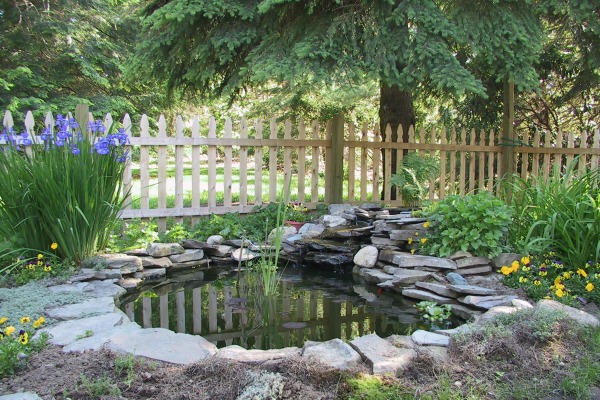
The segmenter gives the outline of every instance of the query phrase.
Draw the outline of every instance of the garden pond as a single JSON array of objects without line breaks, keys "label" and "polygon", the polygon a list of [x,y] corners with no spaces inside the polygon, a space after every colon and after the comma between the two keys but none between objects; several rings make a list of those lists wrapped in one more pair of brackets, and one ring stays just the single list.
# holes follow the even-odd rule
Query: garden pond
[{"label": "garden pond", "polygon": [[458,319],[433,324],[419,317],[414,302],[394,292],[385,291],[354,276],[348,271],[337,269],[324,270],[310,267],[289,265],[282,271],[277,295],[265,299],[253,283],[254,275],[217,268],[179,272],[160,282],[151,282],[121,299],[121,308],[131,319],[145,328],[156,327],[166,328],[176,332],[200,335],[220,348],[230,345],[237,345],[250,349],[273,349],[293,346],[302,347],[305,341],[324,341],[337,338],[347,341],[372,332],[385,337],[395,334],[406,335],[418,329],[429,330],[454,327],[461,323]]}]

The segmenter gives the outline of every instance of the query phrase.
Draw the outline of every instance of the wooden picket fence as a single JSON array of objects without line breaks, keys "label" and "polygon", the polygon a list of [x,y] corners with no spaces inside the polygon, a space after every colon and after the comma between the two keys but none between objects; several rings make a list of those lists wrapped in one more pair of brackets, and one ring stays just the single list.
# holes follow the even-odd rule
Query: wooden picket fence
[{"label": "wooden picket fence", "polygon": [[[122,125],[130,135],[131,160],[125,172],[125,190],[130,190],[131,203],[121,214],[121,218],[157,218],[159,229],[164,230],[168,216],[178,219],[233,212],[248,213],[255,207],[280,199],[285,188],[291,187],[290,198],[312,209],[319,203],[343,202],[354,204],[375,201],[394,206],[403,206],[402,198],[393,199],[390,178],[392,152],[397,152],[398,168],[406,151],[440,157],[440,176],[429,184],[429,200],[441,199],[450,194],[463,195],[483,190],[497,193],[499,179],[506,173],[516,173],[525,178],[535,174],[547,178],[557,165],[563,167],[578,157],[578,171],[600,167],[600,131],[536,134],[532,137],[522,137],[518,143],[503,143],[501,133],[459,129],[409,130],[407,143],[390,142],[391,131],[388,125],[385,142],[377,124],[357,126],[338,117],[327,123],[296,121],[258,120],[250,122],[245,119],[236,124],[229,118],[219,122],[212,117],[202,122],[197,116],[188,121],[177,115],[172,127],[162,114],[152,125],[147,115],[142,115],[139,124],[133,125],[129,115],[124,115]],[[29,112],[24,119],[28,132],[37,132],[32,116]],[[514,165],[503,168],[503,159],[510,153],[515,159]],[[81,119],[94,119],[86,109],[78,111]],[[6,111],[3,126],[12,126],[12,116]],[[109,114],[104,117],[104,125],[109,128],[114,118]],[[43,124],[53,125],[54,118],[49,113]],[[403,137],[401,128],[398,137]]]}]

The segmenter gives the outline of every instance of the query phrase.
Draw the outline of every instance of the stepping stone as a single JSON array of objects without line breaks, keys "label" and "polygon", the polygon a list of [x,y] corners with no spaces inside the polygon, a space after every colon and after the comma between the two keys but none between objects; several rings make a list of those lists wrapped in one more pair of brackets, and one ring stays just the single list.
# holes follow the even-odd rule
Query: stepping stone
[{"label": "stepping stone", "polygon": [[134,256],[130,256],[123,254],[104,254],[99,256],[98,255],[98,260],[108,269],[119,269],[122,274],[130,274],[143,269],[142,262],[139,257]]},{"label": "stepping stone", "polygon": [[455,272],[451,272],[446,275],[446,278],[450,284],[459,285],[467,285],[469,284],[467,280],[461,275]]},{"label": "stepping stone", "polygon": [[279,360],[292,357],[300,356],[301,350],[296,347],[292,347],[280,349],[263,350],[255,349],[249,349],[249,350],[237,345],[229,345],[219,350],[215,355],[215,357],[220,358],[231,359],[246,364],[262,364],[262,363],[274,360]]},{"label": "stepping stone", "polygon": [[31,392],[21,392],[19,393],[10,394],[6,395],[2,395],[0,396],[0,400],[41,400],[43,399],[36,394],[37,393]]},{"label": "stepping stone", "polygon": [[40,330],[46,332],[50,335],[49,343],[57,345],[64,346],[76,341],[80,338],[87,336],[91,333],[93,335],[110,330],[116,326],[130,322],[124,313],[121,312],[117,313],[113,313],[62,322],[52,327]]},{"label": "stepping stone", "polygon": [[448,288],[458,293],[464,294],[483,295],[496,295],[498,291],[491,289],[477,286],[469,285],[449,285]]},{"label": "stepping stone", "polygon": [[309,341],[304,344],[302,351],[302,357],[313,359],[321,363],[337,369],[346,370],[350,370],[358,368],[362,363],[361,355],[354,350],[351,346],[340,339],[336,338],[322,343]]},{"label": "stepping stone", "polygon": [[417,355],[414,349],[403,349],[395,347],[387,341],[381,338],[376,334],[372,334],[360,337],[353,340],[349,343],[361,356],[371,368],[373,374],[398,376],[401,375],[402,371],[408,367]]},{"label": "stepping stone", "polygon": [[493,319],[497,316],[500,315],[513,313],[518,311],[519,309],[515,307],[511,306],[497,306],[491,308],[480,316],[477,323],[479,323]]},{"label": "stepping stone", "polygon": [[44,312],[47,317],[63,320],[71,320],[94,314],[99,315],[113,313],[120,313],[120,310],[115,306],[113,297],[92,298],[81,303],[72,304],[51,308],[47,308]]},{"label": "stepping stone", "polygon": [[487,310],[493,307],[505,305],[510,305],[513,299],[518,297],[514,295],[498,296],[481,296],[469,295],[465,297],[458,298],[458,300],[464,304]]},{"label": "stepping stone", "polygon": [[445,285],[427,282],[416,282],[415,285],[418,288],[424,289],[432,292],[438,295],[451,298],[455,298],[459,297],[458,293],[450,289]]},{"label": "stepping stone", "polygon": [[427,291],[415,289],[405,289],[400,293],[404,296],[421,300],[433,301],[439,304],[450,304],[454,303],[454,299],[441,296]]},{"label": "stepping stone", "polygon": [[413,332],[411,336],[412,340],[417,344],[423,346],[438,346],[447,347],[449,343],[449,337],[444,335],[430,332],[423,330],[418,330]]},{"label": "stepping stone", "polygon": [[413,349],[415,348],[415,344],[412,339],[411,336],[403,335],[391,335],[384,339],[386,340],[390,343],[396,347]]},{"label": "stepping stone", "polygon": [[113,335],[124,333],[131,335],[135,335],[137,331],[142,329],[137,323],[131,322],[127,322],[122,325],[115,326],[111,329],[94,333],[92,336],[81,338],[63,347],[61,351],[64,353],[78,352],[80,353],[91,350],[94,351],[101,351]]},{"label": "stepping stone", "polygon": [[456,260],[455,261],[458,269],[466,268],[470,267],[479,266],[488,266],[491,262],[490,258],[484,257],[466,257],[468,258],[463,258]]},{"label": "stepping stone", "polygon": [[393,259],[393,263],[399,266],[404,268],[411,267],[431,267],[439,269],[450,270],[454,270],[457,268],[455,262],[451,260],[442,258],[428,256],[407,254],[396,255]]},{"label": "stepping stone", "polygon": [[129,333],[122,333],[112,336],[106,347],[110,350],[119,353],[126,353],[166,362],[177,364],[191,364],[217,354],[217,349],[215,345],[200,336],[181,333],[176,333],[164,328],[150,328],[138,330],[134,336]]},{"label": "stepping stone", "polygon": [[481,266],[479,267],[473,267],[458,269],[455,271],[459,274],[464,276],[467,275],[486,274],[492,272],[492,267],[490,266]]}]

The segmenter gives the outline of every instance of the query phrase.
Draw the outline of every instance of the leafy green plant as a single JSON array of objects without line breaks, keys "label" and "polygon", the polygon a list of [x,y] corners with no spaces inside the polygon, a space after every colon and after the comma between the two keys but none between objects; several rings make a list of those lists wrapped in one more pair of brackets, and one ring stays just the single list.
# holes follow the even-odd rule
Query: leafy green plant
[{"label": "leafy green plant", "polygon": [[511,222],[511,209],[503,201],[487,192],[464,196],[452,195],[438,202],[427,217],[430,223],[430,230],[427,235],[428,239],[421,247],[422,251],[429,254],[444,257],[460,250],[470,252],[475,255],[494,257],[501,253],[505,236]]},{"label": "leafy green plant", "polygon": [[135,356],[131,354],[126,355],[115,357],[114,363],[115,371],[117,375],[122,375],[124,372],[126,375],[124,382],[129,388],[135,380],[136,374],[135,375],[136,360]]},{"label": "leafy green plant", "polygon": [[106,250],[113,251],[124,251],[139,248],[145,248],[150,243],[158,242],[159,240],[158,228],[156,223],[151,221],[144,221],[137,219],[125,221],[125,227],[118,225],[114,227],[110,235]]},{"label": "leafy green plant", "polygon": [[436,322],[441,322],[446,320],[450,318],[452,314],[451,310],[451,306],[447,304],[440,305],[433,301],[421,301],[414,306],[420,313],[422,318],[429,321]]},{"label": "leafy green plant", "polygon": [[287,208],[287,213],[286,217],[288,221],[304,222],[308,222],[312,220],[313,216],[308,209],[301,204],[303,203],[297,202],[292,202],[288,203]]},{"label": "leafy green plant", "polygon": [[126,197],[121,195],[123,176],[127,155],[122,145],[127,142],[127,136],[121,129],[118,133],[103,135],[102,123],[90,123],[91,139],[86,136],[74,119],[68,119],[59,115],[56,121],[56,130],[52,127],[47,127],[40,136],[43,142],[32,146],[30,154],[22,151],[23,146],[32,144],[26,133],[19,136],[10,130],[4,129],[1,136],[11,143],[0,152],[0,231],[0,237],[10,241],[14,249],[37,249],[31,256],[54,242],[60,244],[56,254],[62,259],[80,260],[105,247],[111,226],[116,222]]},{"label": "leafy green plant", "polygon": [[168,243],[179,243],[186,239],[190,239],[191,235],[188,228],[188,225],[184,223],[178,223],[174,225],[162,235],[159,235],[161,242]]},{"label": "leafy green plant", "polygon": [[25,316],[20,318],[19,323],[19,329],[13,325],[9,325],[8,317],[0,317],[0,378],[6,376],[14,374],[20,368],[25,367],[29,356],[32,352],[40,351],[46,344],[48,339],[48,335],[44,333],[38,338],[32,339],[36,331],[45,321],[43,317],[40,317],[32,323],[30,317]]},{"label": "leafy green plant", "polygon": [[93,398],[99,398],[102,396],[120,396],[121,392],[119,388],[111,380],[108,376],[104,376],[100,378],[94,380],[90,380],[85,374],[81,374],[80,379],[81,381],[81,385],[78,385],[78,389],[83,389],[87,394]]},{"label": "leafy green plant", "polygon": [[439,175],[440,167],[440,163],[439,158],[427,155],[422,157],[416,152],[412,152],[403,157],[399,173],[391,175],[390,183],[398,188],[402,196],[403,201],[406,206],[413,206],[419,204],[429,190],[429,183]]},{"label": "leafy green plant", "polygon": [[514,217],[509,229],[510,242],[514,244],[515,250],[528,254],[541,254],[553,252],[556,259],[568,264],[572,268],[583,268],[587,262],[600,262],[600,178],[600,169],[589,170],[584,173],[575,169],[578,164],[578,159],[576,159],[561,172],[560,166],[556,165],[551,176],[547,180],[534,176],[526,180],[519,177],[513,177],[502,184],[506,192],[511,194],[511,205],[514,210]]}]

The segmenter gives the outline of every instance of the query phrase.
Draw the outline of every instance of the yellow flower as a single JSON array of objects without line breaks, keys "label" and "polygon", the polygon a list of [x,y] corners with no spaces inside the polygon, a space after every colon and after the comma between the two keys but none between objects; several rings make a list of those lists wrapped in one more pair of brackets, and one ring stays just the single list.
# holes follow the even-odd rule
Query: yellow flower
[{"label": "yellow flower", "polygon": [[511,268],[507,266],[502,266],[500,270],[501,273],[506,276],[512,273],[512,269]]},{"label": "yellow flower", "polygon": [[423,226],[424,228],[428,228],[430,225],[429,221],[428,221],[424,223]]},{"label": "yellow flower", "polygon": [[421,238],[420,240],[421,244],[425,244],[427,242],[427,238]]},{"label": "yellow flower", "polygon": [[413,238],[408,238],[407,242],[410,246],[412,244],[413,240]]},{"label": "yellow flower", "polygon": [[538,279],[537,279],[533,281],[534,285],[539,286],[541,285],[541,281]]},{"label": "yellow flower", "polygon": [[530,263],[530,257],[526,256],[525,256],[521,258],[521,263],[526,265]]},{"label": "yellow flower", "polygon": [[33,327],[37,329],[40,326],[45,322],[45,320],[43,316],[40,316],[35,322],[34,320]]},{"label": "yellow flower", "polygon": [[16,328],[13,326],[8,326],[5,330],[5,335],[9,336],[10,335],[15,332]]},{"label": "yellow flower", "polygon": [[560,289],[557,289],[555,293],[557,297],[562,298],[564,294],[563,290],[559,288]]},{"label": "yellow flower", "polygon": [[22,343],[20,344],[26,345],[28,342],[28,334],[29,333],[25,332],[19,336],[19,341]]},{"label": "yellow flower", "polygon": [[527,266],[523,266],[523,271],[525,272],[529,272],[531,268]]},{"label": "yellow flower", "polygon": [[585,270],[580,268],[580,269],[577,270],[577,274],[584,278],[586,278],[588,276]]},{"label": "yellow flower", "polygon": [[522,277],[519,278],[519,282],[524,283],[525,283],[529,280],[527,278],[522,276]]},{"label": "yellow flower", "polygon": [[4,324],[8,319],[7,317],[4,317],[0,318],[0,325]]},{"label": "yellow flower", "polygon": [[419,233],[417,232],[415,232],[415,236],[419,236]]},{"label": "yellow flower", "polygon": [[562,280],[563,279],[559,276],[555,278],[554,283],[555,285],[560,284],[560,283]]},{"label": "yellow flower", "polygon": [[52,270],[51,266],[47,265],[45,266],[44,267],[44,271],[46,272],[50,272]]},{"label": "yellow flower", "polygon": [[539,274],[541,276],[545,276],[547,275],[547,271],[543,270],[544,271],[540,271]]},{"label": "yellow flower", "polygon": [[43,261],[39,260],[37,262],[37,266],[42,266],[43,265]]},{"label": "yellow flower", "polygon": [[411,249],[410,253],[411,251],[411,255],[412,253],[414,256],[415,252],[415,249]]},{"label": "yellow flower", "polygon": [[43,255],[42,254],[38,254],[37,257],[38,261],[39,260],[43,259]]},{"label": "yellow flower", "polygon": [[568,271],[563,273],[563,277],[566,279],[570,279],[571,277],[571,272]]},{"label": "yellow flower", "polygon": [[58,248],[58,244],[55,242],[53,242],[50,246],[50,247],[52,250],[56,250]]},{"label": "yellow flower", "polygon": [[23,324],[30,322],[30,318],[26,316],[25,316],[20,319],[20,323]]},{"label": "yellow flower", "polygon": [[588,292],[592,292],[590,291],[594,290],[594,285],[590,282],[589,281],[585,287],[585,288]]},{"label": "yellow flower", "polygon": [[511,267],[513,271],[514,272],[518,271],[518,270],[520,266],[519,261],[514,261],[511,265]]}]

